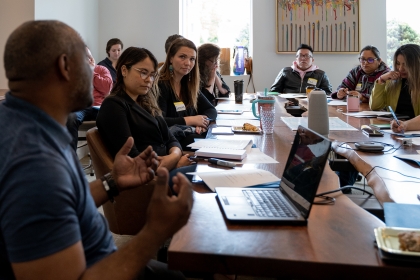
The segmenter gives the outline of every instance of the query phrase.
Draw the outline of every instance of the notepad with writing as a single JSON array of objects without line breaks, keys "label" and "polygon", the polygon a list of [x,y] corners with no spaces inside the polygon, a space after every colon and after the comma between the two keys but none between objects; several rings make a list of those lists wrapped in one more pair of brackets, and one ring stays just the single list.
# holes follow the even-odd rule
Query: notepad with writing
[{"label": "notepad with writing", "polygon": [[215,158],[224,159],[237,160],[241,160],[245,158],[247,154],[245,149],[234,149],[214,148],[199,148],[195,153],[196,156],[203,157]]}]

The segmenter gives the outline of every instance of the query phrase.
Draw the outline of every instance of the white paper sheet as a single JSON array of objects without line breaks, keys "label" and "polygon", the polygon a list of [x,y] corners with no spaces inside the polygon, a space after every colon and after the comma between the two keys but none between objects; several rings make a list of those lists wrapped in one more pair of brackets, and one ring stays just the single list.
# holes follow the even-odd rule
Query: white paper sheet
[{"label": "white paper sheet", "polygon": [[[308,118],[306,117],[281,117],[281,119],[289,128],[293,130],[297,130],[298,126],[301,125],[305,127],[308,127]],[[355,131],[359,130],[357,129],[343,121],[337,117],[330,117],[329,120],[329,130],[339,130],[344,131],[342,130],[351,131]]]},{"label": "white paper sheet", "polygon": [[242,125],[246,122],[259,127],[260,125],[260,121],[258,120],[245,120],[247,121],[241,120],[236,120],[232,119],[230,120],[222,119],[217,119],[216,122],[217,126],[230,126],[228,127],[237,126],[244,126]]},{"label": "white paper sheet", "polygon": [[241,150],[246,149],[247,146],[251,143],[252,143],[252,140],[227,139],[223,140],[219,139],[202,139],[188,145],[188,147],[193,148],[191,149],[210,148],[218,148],[223,147],[223,149],[237,149]]},{"label": "white paper sheet", "polygon": [[281,97],[284,98],[305,98],[307,97],[305,93],[283,93],[278,95]]},{"label": "white paper sheet", "polygon": [[252,148],[248,150],[247,151],[247,156],[243,161],[242,159],[242,164],[251,164],[270,163],[279,163],[278,161],[271,157],[265,154],[258,148]]},{"label": "white paper sheet", "polygon": [[330,99],[330,102],[329,100],[328,105],[335,106],[347,106],[347,101],[343,100],[338,100]]},{"label": "white paper sheet", "polygon": [[358,118],[368,118],[375,117],[387,114],[389,114],[389,112],[379,111],[360,111],[362,112],[346,113],[342,113],[345,115]]},{"label": "white paper sheet", "polygon": [[216,187],[236,187],[240,188],[263,184],[278,182],[281,180],[269,171],[258,169],[233,169],[231,170],[226,170],[214,172],[200,172],[188,173],[199,176],[214,193]]},{"label": "white paper sheet", "polygon": [[218,104],[215,108],[218,110],[239,110],[248,111],[248,112],[252,111],[252,103],[248,102],[241,104]]},{"label": "white paper sheet", "polygon": [[254,120],[258,119],[253,115],[253,113],[248,111],[244,111],[242,115],[226,114],[218,114],[216,121],[217,122],[220,120]]}]

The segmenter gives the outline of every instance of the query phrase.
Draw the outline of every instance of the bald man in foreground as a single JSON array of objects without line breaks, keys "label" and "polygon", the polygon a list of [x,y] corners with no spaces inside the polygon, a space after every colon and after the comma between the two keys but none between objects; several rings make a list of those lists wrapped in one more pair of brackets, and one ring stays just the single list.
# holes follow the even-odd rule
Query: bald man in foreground
[{"label": "bald man in foreground", "polygon": [[[127,157],[134,141],[130,137],[115,158],[113,170],[102,179],[88,184],[74,151],[70,146],[71,137],[65,126],[69,113],[86,108],[92,104],[92,69],[89,65],[85,45],[80,37],[72,28],[58,21],[32,21],[23,24],[10,35],[5,46],[4,65],[10,91],[6,95],[6,99],[0,106],[0,186],[0,279],[183,279],[183,274],[169,271],[162,264],[150,260],[162,244],[187,222],[193,202],[190,182],[180,173],[172,179],[179,196],[168,197],[168,172],[164,168],[156,170],[157,164],[156,155],[150,146],[136,158]],[[150,202],[146,226],[125,246],[117,251],[104,218],[96,208],[128,188],[139,187],[155,179],[155,190]]]}]

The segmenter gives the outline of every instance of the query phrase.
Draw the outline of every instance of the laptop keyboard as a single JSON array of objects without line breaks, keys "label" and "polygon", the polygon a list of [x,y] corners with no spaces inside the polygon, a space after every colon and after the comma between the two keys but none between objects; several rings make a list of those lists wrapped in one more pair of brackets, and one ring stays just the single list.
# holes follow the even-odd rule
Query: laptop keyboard
[{"label": "laptop keyboard", "polygon": [[243,190],[245,196],[249,198],[252,202],[252,206],[255,212],[258,216],[265,217],[297,217],[297,216],[291,207],[287,203],[277,190]]}]

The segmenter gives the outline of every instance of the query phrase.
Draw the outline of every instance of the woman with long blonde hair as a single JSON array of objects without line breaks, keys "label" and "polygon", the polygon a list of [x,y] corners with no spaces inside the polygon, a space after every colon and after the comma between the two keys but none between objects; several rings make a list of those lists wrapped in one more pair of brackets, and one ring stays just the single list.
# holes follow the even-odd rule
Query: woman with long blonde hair
[{"label": "woman with long blonde hair", "polygon": [[398,48],[394,54],[393,65],[393,70],[380,76],[375,83],[370,100],[370,109],[375,110],[388,109],[388,106],[391,106],[395,113],[408,116],[410,119],[420,115],[420,46],[415,44],[407,44]]}]

